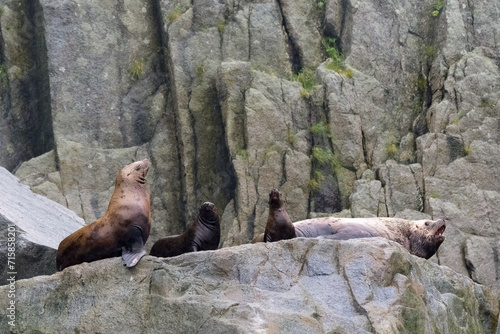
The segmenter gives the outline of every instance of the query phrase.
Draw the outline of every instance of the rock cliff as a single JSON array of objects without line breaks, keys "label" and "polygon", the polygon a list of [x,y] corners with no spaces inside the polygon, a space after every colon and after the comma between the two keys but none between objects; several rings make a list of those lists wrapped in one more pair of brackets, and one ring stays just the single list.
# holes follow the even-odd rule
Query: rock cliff
[{"label": "rock cliff", "polygon": [[288,211],[293,221],[320,214],[341,212],[349,216],[445,216],[448,220],[447,238],[435,260],[462,274],[499,290],[500,200],[500,100],[499,46],[500,14],[498,1],[448,0],[378,1],[320,0],[185,0],[163,1],[0,0],[0,163],[35,191],[68,207],[89,223],[104,214],[113,188],[114,173],[132,160],[148,158],[153,162],[148,182],[152,193],[153,226],[149,244],[166,235],[181,232],[195,215],[200,203],[210,199],[222,212],[223,246],[243,244],[265,228],[268,189],[278,187],[286,194]]},{"label": "rock cliff", "polygon": [[[499,301],[491,290],[447,268],[411,255],[398,244],[381,238],[342,241],[303,239],[230,247],[219,250],[186,254],[165,260],[146,255],[134,269],[123,268],[119,257],[71,267],[51,276],[41,276],[17,282],[17,315],[15,333],[100,333],[112,331],[123,333],[394,333],[495,333],[499,311]],[[9,329],[7,321],[0,321],[1,333],[7,333]],[[7,305],[4,299],[0,299],[0,313],[4,316]],[[9,287],[0,287],[0,295],[4,295]]]}]

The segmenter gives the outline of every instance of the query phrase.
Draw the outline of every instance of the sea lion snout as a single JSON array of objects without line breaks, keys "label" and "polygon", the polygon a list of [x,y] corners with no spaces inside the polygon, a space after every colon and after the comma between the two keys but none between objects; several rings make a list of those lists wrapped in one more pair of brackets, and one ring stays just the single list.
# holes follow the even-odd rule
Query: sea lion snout
[{"label": "sea lion snout", "polygon": [[270,204],[277,201],[279,202],[282,196],[278,189],[274,188],[273,188],[270,193],[269,196],[269,204]]},{"label": "sea lion snout", "polygon": [[204,202],[202,206],[202,209],[204,209],[208,210],[213,211],[215,207],[214,203],[210,202],[206,201],[208,202]]},{"label": "sea lion snout", "polygon": [[142,159],[144,160],[140,161],[138,165],[136,166],[136,170],[140,170],[142,168],[144,171],[144,175],[146,175],[148,173],[150,165],[150,161],[147,159]]},{"label": "sea lion snout", "polygon": [[440,218],[440,219],[437,220],[435,224],[436,229],[435,236],[441,236],[444,238],[443,234],[446,228],[446,225],[445,220]]}]

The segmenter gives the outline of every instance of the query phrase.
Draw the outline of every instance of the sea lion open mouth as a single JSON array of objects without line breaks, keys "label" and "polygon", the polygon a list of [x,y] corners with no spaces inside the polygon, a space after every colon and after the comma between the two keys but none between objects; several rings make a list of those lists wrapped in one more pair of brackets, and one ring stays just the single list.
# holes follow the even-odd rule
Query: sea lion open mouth
[{"label": "sea lion open mouth", "polygon": [[279,207],[281,200],[281,194],[278,189],[274,188],[270,193],[269,196],[269,200],[268,204],[272,204],[275,206]]},{"label": "sea lion open mouth", "polygon": [[446,225],[442,224],[444,225],[442,226],[438,229],[434,235],[437,236],[441,236],[444,232],[446,228]]}]

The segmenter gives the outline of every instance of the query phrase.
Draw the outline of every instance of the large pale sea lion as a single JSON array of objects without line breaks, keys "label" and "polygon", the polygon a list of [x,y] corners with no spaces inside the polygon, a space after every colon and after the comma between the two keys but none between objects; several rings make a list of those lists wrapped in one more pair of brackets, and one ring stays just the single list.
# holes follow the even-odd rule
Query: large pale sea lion
[{"label": "large pale sea lion", "polygon": [[85,262],[89,262],[121,255],[124,263],[127,267],[134,267],[146,252],[144,246],[149,235],[151,218],[149,192],[146,186],[146,176],[150,165],[149,160],[145,159],[128,165],[119,171],[115,181],[115,188],[106,213],[98,220],[78,230],[64,239],[59,245],[56,262],[58,270],[62,270],[67,267]]},{"label": "large pale sea lion", "polygon": [[382,237],[397,242],[407,249],[412,254],[427,259],[434,255],[445,238],[442,233],[445,231],[446,225],[444,219],[439,219],[435,221],[429,220],[419,220],[413,221],[396,218],[375,217],[373,218],[344,218],[324,217],[304,220],[294,223],[295,231],[297,237],[321,237],[330,239],[343,240],[356,238],[377,237]]},{"label": "large pale sea lion", "polygon": [[160,239],[153,246],[149,255],[160,257],[171,257],[191,252],[210,250],[217,250],[220,239],[220,227],[219,216],[214,204],[210,202],[206,202],[200,207],[197,219],[180,235],[175,235]]}]

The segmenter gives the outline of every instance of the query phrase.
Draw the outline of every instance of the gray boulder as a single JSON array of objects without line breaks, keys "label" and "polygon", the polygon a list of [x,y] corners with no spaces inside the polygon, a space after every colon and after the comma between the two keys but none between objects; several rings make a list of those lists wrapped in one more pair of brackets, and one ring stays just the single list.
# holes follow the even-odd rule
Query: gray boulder
[{"label": "gray boulder", "polygon": [[[70,267],[57,274],[18,281],[16,285],[16,319],[14,333],[53,333],[72,332],[89,333],[110,331],[124,333],[376,333],[493,333],[498,325],[499,298],[489,289],[447,268],[413,256],[396,243],[379,238],[342,241],[311,239],[298,239],[266,244],[246,245],[211,251],[186,254],[173,258],[163,259],[147,256],[133,269],[122,267],[119,257]],[[0,314],[6,316],[8,299],[2,298],[0,302]],[[10,328],[7,321],[1,321],[0,330],[6,333]],[[0,294],[6,295],[8,287],[0,287]]]},{"label": "gray boulder", "polygon": [[[0,169],[0,222],[0,278],[1,284],[7,284],[6,277],[10,276],[8,272],[14,272],[17,279],[33,277],[39,275],[48,275],[57,271],[55,262],[57,249],[60,242],[67,236],[85,225],[84,221],[73,212],[61,205],[30,191],[29,187],[20,183],[18,179],[1,166]],[[11,259],[9,253],[14,253],[15,258]],[[15,250],[12,250],[12,242],[15,243]]]}]

